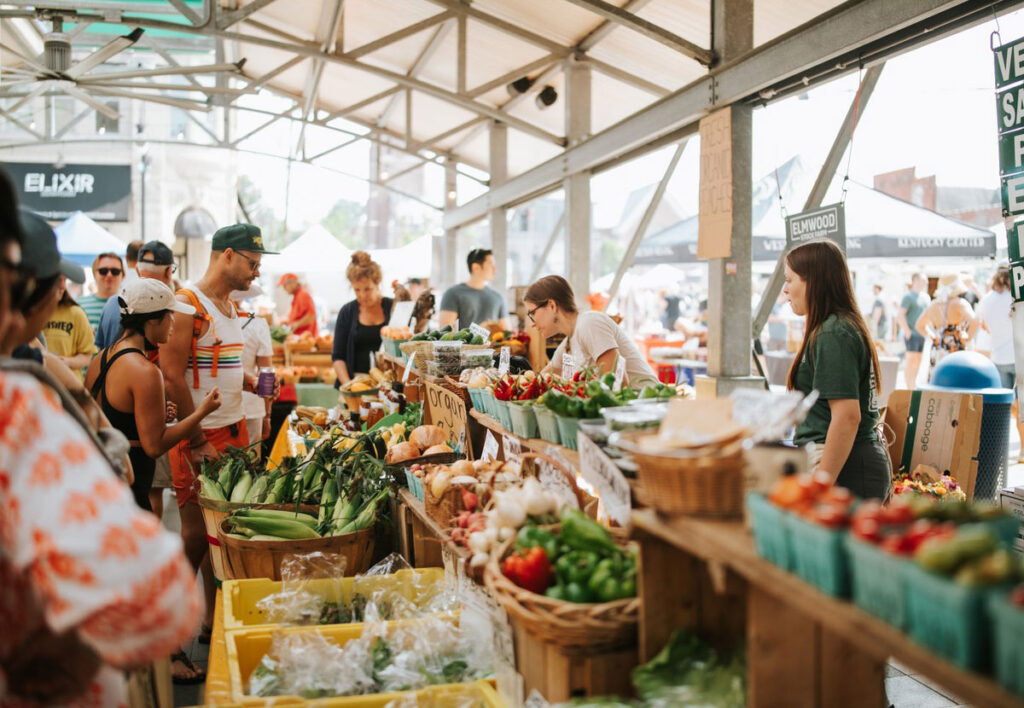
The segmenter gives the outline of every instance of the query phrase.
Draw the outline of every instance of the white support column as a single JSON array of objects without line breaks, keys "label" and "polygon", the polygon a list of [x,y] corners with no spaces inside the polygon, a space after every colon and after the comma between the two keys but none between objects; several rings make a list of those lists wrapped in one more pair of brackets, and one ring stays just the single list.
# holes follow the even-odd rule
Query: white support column
[{"label": "white support column", "polygon": [[[435,259],[431,285],[436,288],[447,288],[455,283],[456,269],[457,230],[449,229],[444,231],[439,244],[435,244],[434,257]],[[456,163],[449,155],[445,161],[445,212],[454,209],[457,203],[457,178]]]},{"label": "white support column", "polygon": [[[588,310],[587,299],[590,287],[591,265],[591,211],[590,174],[588,170],[570,175],[564,180],[565,206],[567,216],[566,249],[567,278],[575,293],[578,306]],[[565,121],[569,149],[589,136],[591,131],[591,71],[588,62],[571,57],[566,61],[565,80]]]},{"label": "white support column", "polygon": [[369,153],[370,167],[369,173],[371,181],[367,213],[367,240],[369,248],[386,248],[390,246],[388,235],[389,207],[389,194],[387,190],[379,186],[382,182],[382,155],[384,148],[375,140],[371,144]]},{"label": "white support column", "polygon": [[[489,221],[492,250],[497,272],[492,287],[505,298],[507,294],[508,280],[508,233],[507,210],[503,206],[489,211]],[[508,128],[506,124],[493,120],[489,127],[489,161],[490,185],[492,189],[504,183],[507,178],[508,150]]]},{"label": "white support column", "polygon": [[[731,108],[732,230],[727,236],[731,244],[731,257],[709,260],[709,288],[708,377],[698,388],[698,395],[726,395],[733,389],[746,386],[763,386],[763,379],[751,376],[752,349],[751,326],[751,274],[752,110],[747,104],[733,104]],[[718,62],[725,62],[749,50],[753,43],[753,0],[721,0],[713,4],[712,21],[713,49]]]}]

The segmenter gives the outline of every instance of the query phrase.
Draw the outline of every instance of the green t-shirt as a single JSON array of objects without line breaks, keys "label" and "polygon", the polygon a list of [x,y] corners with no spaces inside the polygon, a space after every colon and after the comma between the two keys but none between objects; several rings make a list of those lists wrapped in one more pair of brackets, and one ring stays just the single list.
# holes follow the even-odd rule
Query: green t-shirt
[{"label": "green t-shirt", "polygon": [[927,294],[910,291],[906,294],[901,302],[900,308],[906,310],[906,320],[911,332],[915,331],[916,322],[931,302]]},{"label": "green t-shirt", "polygon": [[90,326],[91,326],[94,336],[99,324],[107,298],[101,298],[94,294],[87,294],[78,298],[77,302],[85,312]]},{"label": "green t-shirt", "polygon": [[861,418],[856,437],[857,442],[875,440],[875,428],[879,421],[875,373],[870,355],[864,341],[853,324],[832,314],[824,321],[806,350],[797,371],[796,388],[804,394],[817,389],[819,397],[804,421],[796,428],[795,441],[799,446],[809,442],[824,443],[831,420],[831,412],[828,401],[832,399],[856,399],[860,400]]}]

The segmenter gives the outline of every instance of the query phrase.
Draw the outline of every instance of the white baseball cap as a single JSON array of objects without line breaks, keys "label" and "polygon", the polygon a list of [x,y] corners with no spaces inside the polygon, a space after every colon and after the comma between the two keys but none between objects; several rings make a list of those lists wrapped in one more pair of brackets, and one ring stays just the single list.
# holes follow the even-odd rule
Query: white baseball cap
[{"label": "white baseball cap", "polygon": [[176,299],[172,290],[160,280],[152,278],[139,278],[134,279],[123,286],[119,295],[120,312],[125,315],[140,314],[146,314],[168,310],[192,316],[196,311],[194,307],[180,302]]}]

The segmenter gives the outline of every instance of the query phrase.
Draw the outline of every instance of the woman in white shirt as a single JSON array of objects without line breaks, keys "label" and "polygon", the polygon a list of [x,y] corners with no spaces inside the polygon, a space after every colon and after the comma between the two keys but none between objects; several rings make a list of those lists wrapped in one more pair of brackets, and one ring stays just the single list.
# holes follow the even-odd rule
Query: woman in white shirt
[{"label": "woman in white shirt", "polygon": [[625,368],[625,381],[634,386],[657,381],[654,372],[641,355],[635,344],[607,314],[597,311],[579,312],[571,286],[563,277],[552,275],[540,279],[530,286],[524,296],[528,316],[543,337],[548,338],[557,334],[565,334],[565,339],[556,351],[551,361],[544,371],[570,378],[585,367],[596,366],[601,373],[615,372],[618,358],[623,357]]}]

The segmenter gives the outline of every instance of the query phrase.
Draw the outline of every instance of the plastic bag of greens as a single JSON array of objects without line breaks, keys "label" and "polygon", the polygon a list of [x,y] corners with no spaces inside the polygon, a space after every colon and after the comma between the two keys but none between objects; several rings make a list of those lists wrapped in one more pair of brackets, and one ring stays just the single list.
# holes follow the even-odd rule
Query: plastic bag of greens
[{"label": "plastic bag of greens", "polygon": [[347,599],[344,594],[344,573],[347,563],[345,556],[331,553],[316,552],[308,554],[295,554],[285,556],[281,564],[282,585],[281,590],[260,600],[256,605],[264,614],[268,622],[282,624],[297,625],[346,623],[352,621]]},{"label": "plastic bag of greens", "polygon": [[689,706],[713,706],[717,708],[743,708],[746,704],[745,683],[746,671],[744,662],[739,654],[733,657],[724,657],[701,641],[691,632],[677,631],[658,655],[649,662],[634,669],[632,673],[632,681],[645,706],[653,708],[665,708]]},{"label": "plastic bag of greens", "polygon": [[339,647],[315,631],[296,633],[276,633],[268,653],[252,673],[248,693],[259,696],[295,695],[308,699],[332,696],[373,693],[377,686],[367,668],[370,664],[367,643],[356,639]]}]

